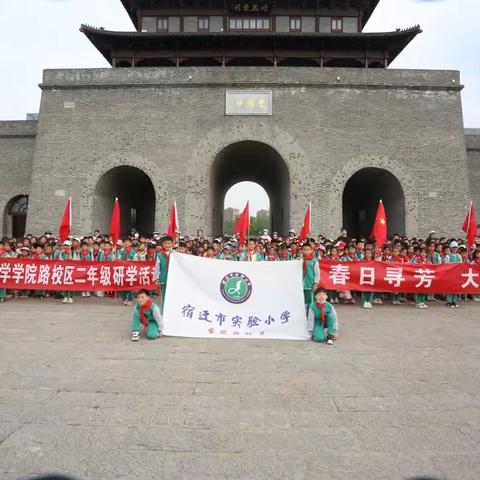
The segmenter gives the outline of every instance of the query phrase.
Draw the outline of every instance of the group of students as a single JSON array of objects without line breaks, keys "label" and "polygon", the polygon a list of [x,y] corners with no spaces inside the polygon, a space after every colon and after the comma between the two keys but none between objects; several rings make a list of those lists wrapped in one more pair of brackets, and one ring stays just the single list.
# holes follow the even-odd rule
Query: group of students
[{"label": "group of students", "polygon": [[[327,324],[332,324],[328,331],[327,342],[335,338],[336,313],[333,305],[340,303],[356,303],[355,297],[359,294],[363,308],[370,308],[388,299],[395,305],[407,302],[407,294],[385,294],[381,292],[326,292],[319,288],[320,273],[319,262],[323,260],[344,261],[378,261],[419,264],[462,263],[480,264],[480,249],[468,250],[461,239],[438,237],[432,231],[425,240],[396,235],[381,247],[371,240],[364,238],[349,238],[346,230],[342,229],[339,236],[333,240],[320,235],[316,238],[308,238],[299,244],[295,230],[290,230],[287,237],[282,238],[275,231],[271,236],[266,229],[257,239],[249,239],[243,248],[235,236],[225,235],[209,240],[204,235],[202,230],[198,230],[195,237],[177,235],[173,238],[167,235],[161,236],[156,232],[152,235],[146,236],[135,233],[113,244],[108,235],[103,235],[97,230],[94,234],[61,242],[48,232],[38,237],[28,235],[21,239],[7,238],[0,240],[0,258],[29,258],[47,260],[79,260],[101,262],[112,262],[118,260],[136,261],[141,260],[154,262],[161,297],[160,310],[162,310],[168,275],[169,256],[172,251],[215,259],[246,261],[285,261],[298,259],[303,261],[303,287],[306,307],[313,321],[318,318]],[[10,291],[0,290],[0,302],[4,302],[9,292],[9,298],[32,296],[43,298],[52,294],[44,291]],[[416,307],[421,309],[427,307],[426,301],[437,301],[440,297],[432,295],[416,294],[414,298]],[[119,292],[123,305],[132,306],[134,299],[133,291]],[[73,293],[67,291],[52,293],[66,303],[73,303]],[[458,307],[460,295],[452,294],[445,297],[446,304],[453,308]],[[473,301],[480,302],[480,296],[472,296]],[[91,296],[90,292],[82,292],[81,296]],[[323,305],[323,299],[328,307],[320,308],[318,304]],[[105,292],[96,292],[96,296],[103,296]],[[324,299],[324,295],[328,296],[329,302]],[[140,311],[139,318],[144,320]]]}]

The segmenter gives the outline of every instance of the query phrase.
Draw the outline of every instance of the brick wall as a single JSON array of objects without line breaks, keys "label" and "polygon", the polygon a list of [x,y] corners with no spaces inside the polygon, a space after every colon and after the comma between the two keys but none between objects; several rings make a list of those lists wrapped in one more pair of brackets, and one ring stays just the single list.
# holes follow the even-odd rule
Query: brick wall
[{"label": "brick wall", "polygon": [[476,214],[478,219],[480,219],[480,129],[466,129],[466,139],[467,153],[470,196],[476,207]]},{"label": "brick wall", "polygon": [[6,209],[10,201],[17,196],[22,195],[28,195],[30,186],[35,144],[36,126],[36,121],[1,121],[0,126],[0,228],[0,236],[11,234],[11,226],[7,220],[6,215]]},{"label": "brick wall", "polygon": [[[79,234],[92,231],[92,196],[99,178],[112,167],[126,164],[140,168],[150,176],[156,192],[156,229],[165,231],[169,205],[177,199],[182,230],[191,234],[201,227],[211,234],[211,165],[221,149],[234,142],[248,140],[264,142],[278,151],[289,168],[291,183],[290,224],[297,229],[301,226],[306,202],[312,201],[313,229],[333,236],[341,226],[341,200],[344,186],[350,176],[363,167],[384,168],[395,174],[403,186],[406,202],[406,230],[409,235],[424,234],[432,229],[450,234],[459,234],[459,208],[462,213],[469,199],[469,182],[461,106],[459,73],[455,71],[313,68],[169,68],[45,70],[31,190],[28,229],[34,231],[56,228],[68,196],[73,196],[74,231]],[[231,88],[273,90],[273,115],[269,117],[224,117],[225,90]]]}]

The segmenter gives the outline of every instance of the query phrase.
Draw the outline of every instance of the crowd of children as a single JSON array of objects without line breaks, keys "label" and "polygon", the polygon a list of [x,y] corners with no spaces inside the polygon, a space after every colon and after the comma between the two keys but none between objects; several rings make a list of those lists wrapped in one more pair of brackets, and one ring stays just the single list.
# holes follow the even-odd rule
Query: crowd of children
[{"label": "crowd of children", "polygon": [[[208,240],[200,229],[195,236],[162,236],[157,233],[148,236],[133,234],[113,244],[108,235],[103,235],[97,230],[94,234],[61,242],[48,232],[38,238],[27,234],[23,239],[3,238],[0,242],[0,257],[14,257],[50,260],[85,260],[99,262],[110,262],[118,260],[140,260],[156,262],[156,271],[162,303],[167,282],[169,254],[173,251],[214,259],[246,261],[283,261],[299,259],[303,260],[303,288],[307,307],[314,302],[314,293],[319,285],[319,261],[325,260],[352,261],[379,261],[422,264],[461,263],[480,264],[480,249],[468,250],[461,239],[441,237],[432,232],[424,239],[395,235],[381,248],[374,241],[364,238],[349,238],[347,231],[343,229],[335,240],[321,236],[307,239],[299,246],[295,230],[291,230],[286,238],[281,238],[275,231],[271,236],[266,229],[257,239],[249,239],[246,246],[242,248],[235,236],[227,235]],[[409,301],[407,294],[390,294],[366,292],[341,292],[329,291],[328,296],[331,304],[345,303],[354,304],[359,299],[363,308],[369,308],[389,300],[395,306]],[[74,292],[21,291],[0,289],[0,302],[15,298],[34,297],[42,298],[53,295],[66,303],[74,303]],[[441,296],[419,294],[411,297],[418,309],[427,308],[427,302],[441,300]],[[461,299],[458,294],[445,295],[445,303],[455,309]],[[124,306],[133,305],[133,292],[126,291],[119,294]],[[81,292],[82,297],[89,297],[91,292]],[[473,295],[472,300],[478,302],[480,297]],[[96,292],[96,296],[103,296],[104,292]]]}]

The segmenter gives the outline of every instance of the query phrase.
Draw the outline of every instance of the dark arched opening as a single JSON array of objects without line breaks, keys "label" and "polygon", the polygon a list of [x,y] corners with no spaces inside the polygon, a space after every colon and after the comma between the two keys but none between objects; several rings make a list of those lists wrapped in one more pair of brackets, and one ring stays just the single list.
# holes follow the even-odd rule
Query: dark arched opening
[{"label": "dark arched opening", "polygon": [[150,234],[154,231],[155,213],[155,191],[150,177],[138,168],[129,166],[119,166],[108,171],[100,177],[94,192],[92,219],[94,229],[99,229],[103,232],[108,232],[110,225],[111,214],[115,197],[119,198],[121,213],[121,227],[122,235],[127,235],[133,230],[143,234]]},{"label": "dark arched opening", "polygon": [[290,212],[290,177],[288,168],[284,160],[276,150],[268,145],[257,141],[241,141],[230,145],[223,149],[217,156],[213,164],[211,177],[212,213],[212,234],[217,235],[222,233],[224,202],[225,196],[230,187],[239,182],[246,181],[255,182],[264,188],[270,199],[270,220],[272,230],[284,235],[288,231]]},{"label": "dark arched opening", "polygon": [[357,238],[370,236],[379,201],[381,198],[385,206],[389,237],[396,233],[405,234],[405,199],[402,187],[398,179],[392,174],[386,170],[378,168],[364,168],[355,173],[347,182],[344,189],[342,202],[343,214],[343,225],[348,231],[348,236]]},{"label": "dark arched opening", "polygon": [[3,221],[3,235],[10,236],[17,238],[23,237],[25,235],[25,231],[28,207],[28,195],[19,195],[12,198],[7,204],[4,212]]}]

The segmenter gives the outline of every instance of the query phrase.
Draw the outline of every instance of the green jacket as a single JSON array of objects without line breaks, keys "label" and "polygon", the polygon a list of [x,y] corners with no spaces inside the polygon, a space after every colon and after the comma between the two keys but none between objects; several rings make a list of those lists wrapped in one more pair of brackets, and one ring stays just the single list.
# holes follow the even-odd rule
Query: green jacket
[{"label": "green jacket", "polygon": [[[323,326],[329,330],[333,332],[337,332],[338,328],[338,324],[337,317],[335,309],[331,303],[326,302],[324,310],[325,322]],[[310,306],[308,316],[308,330],[313,331],[314,327],[321,328],[322,325],[320,309],[315,301]]]},{"label": "green jacket", "polygon": [[162,285],[166,285],[168,278],[169,255],[167,257],[163,251],[156,254],[155,275],[155,276]]},{"label": "green jacket", "polygon": [[312,290],[319,283],[320,279],[320,270],[318,260],[314,255],[313,259],[307,261],[303,260],[303,290]]},{"label": "green jacket", "polygon": [[118,260],[127,261],[136,261],[137,259],[137,255],[134,249],[132,248],[128,254],[124,248],[123,248],[118,251],[117,250],[117,255],[116,255]]}]

